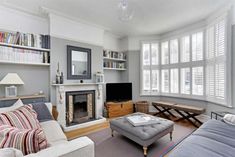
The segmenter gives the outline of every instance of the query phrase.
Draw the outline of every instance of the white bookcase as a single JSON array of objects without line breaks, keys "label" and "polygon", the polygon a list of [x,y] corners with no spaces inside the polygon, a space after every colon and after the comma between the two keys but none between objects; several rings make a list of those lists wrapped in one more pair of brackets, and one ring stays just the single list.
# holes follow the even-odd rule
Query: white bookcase
[{"label": "white bookcase", "polygon": [[[46,66],[50,66],[50,49],[42,48],[42,41],[40,37],[41,35],[29,34],[17,32],[12,32],[0,31],[0,64],[18,64],[27,65]],[[49,38],[47,35],[47,41],[44,40],[44,42],[49,42]]]}]

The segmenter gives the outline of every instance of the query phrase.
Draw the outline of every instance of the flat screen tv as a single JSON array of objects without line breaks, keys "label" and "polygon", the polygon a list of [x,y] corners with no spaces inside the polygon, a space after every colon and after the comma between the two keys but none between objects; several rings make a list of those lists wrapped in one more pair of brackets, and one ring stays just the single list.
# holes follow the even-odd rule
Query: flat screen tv
[{"label": "flat screen tv", "polygon": [[107,83],[106,86],[106,101],[123,101],[132,100],[132,83]]}]

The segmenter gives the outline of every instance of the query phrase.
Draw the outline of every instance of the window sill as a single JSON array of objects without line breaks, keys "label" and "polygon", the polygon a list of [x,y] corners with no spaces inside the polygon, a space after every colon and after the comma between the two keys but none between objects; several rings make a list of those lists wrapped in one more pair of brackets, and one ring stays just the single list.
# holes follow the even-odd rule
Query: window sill
[{"label": "window sill", "polygon": [[140,97],[164,97],[169,98],[180,99],[192,101],[200,101],[208,104],[209,103],[215,105],[222,106],[220,107],[230,108],[230,109],[234,108],[234,107],[230,105],[228,106],[222,103],[215,102],[206,100],[201,99],[203,98],[199,98],[191,97],[192,98],[188,97],[179,96],[165,95],[159,95],[161,94],[157,95],[145,94],[140,94]]}]

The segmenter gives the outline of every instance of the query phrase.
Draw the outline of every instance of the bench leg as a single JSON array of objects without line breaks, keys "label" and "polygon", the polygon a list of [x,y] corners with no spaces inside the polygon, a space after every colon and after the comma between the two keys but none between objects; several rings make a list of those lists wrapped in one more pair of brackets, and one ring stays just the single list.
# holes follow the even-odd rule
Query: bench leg
[{"label": "bench leg", "polygon": [[166,110],[170,110],[168,109],[164,109],[164,107],[162,111],[158,106],[152,105],[160,112],[155,113],[154,116],[161,114],[166,118],[169,119],[171,119],[165,114]]},{"label": "bench leg", "polygon": [[111,130],[111,136],[114,137],[114,133],[113,135],[114,131],[115,130]]},{"label": "bench leg", "polygon": [[170,132],[170,141],[172,141],[172,136],[173,138],[172,134],[173,136],[173,132]]},{"label": "bench leg", "polygon": [[144,152],[144,157],[147,157],[147,147],[144,146],[143,148]]}]

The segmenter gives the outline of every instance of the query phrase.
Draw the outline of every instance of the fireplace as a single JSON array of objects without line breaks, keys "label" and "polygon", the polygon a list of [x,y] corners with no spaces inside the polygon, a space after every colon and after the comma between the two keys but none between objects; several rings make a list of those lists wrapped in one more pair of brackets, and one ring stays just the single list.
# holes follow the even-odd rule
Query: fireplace
[{"label": "fireplace", "polygon": [[87,122],[95,120],[95,92],[94,90],[90,90],[88,91],[72,91],[66,92],[66,126],[71,126]]}]

